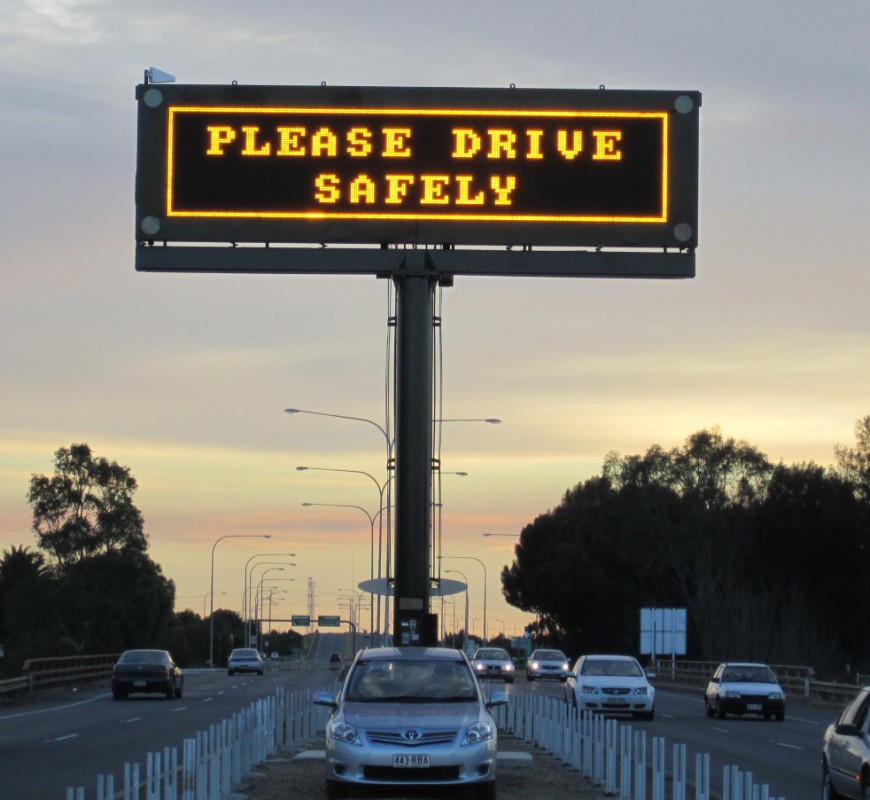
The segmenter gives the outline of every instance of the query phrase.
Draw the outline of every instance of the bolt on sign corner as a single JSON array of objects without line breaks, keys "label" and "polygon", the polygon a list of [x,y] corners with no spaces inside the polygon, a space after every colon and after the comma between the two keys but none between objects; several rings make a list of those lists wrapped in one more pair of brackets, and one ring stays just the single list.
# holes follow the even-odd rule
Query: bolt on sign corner
[{"label": "bolt on sign corner", "polygon": [[693,249],[697,244],[699,91],[557,90],[269,86],[153,85],[138,86],[137,241],[152,243],[211,242],[589,246]]}]

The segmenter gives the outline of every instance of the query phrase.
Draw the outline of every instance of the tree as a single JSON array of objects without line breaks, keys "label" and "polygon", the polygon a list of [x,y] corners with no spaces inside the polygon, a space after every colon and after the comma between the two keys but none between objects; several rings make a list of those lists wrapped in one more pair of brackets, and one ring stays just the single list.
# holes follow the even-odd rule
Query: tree
[{"label": "tree", "polygon": [[840,445],[835,446],[835,455],[839,468],[857,485],[859,493],[865,501],[870,501],[870,416],[866,416],[855,424],[856,447],[850,448]]},{"label": "tree", "polygon": [[63,569],[88,557],[117,550],[146,551],[147,545],[142,515],[131,500],[138,486],[129,469],[103,458],[95,458],[87,444],[74,444],[67,448],[59,448],[54,455],[55,473],[51,478],[41,475],[32,475],[27,498],[33,509],[33,528],[41,548]]}]

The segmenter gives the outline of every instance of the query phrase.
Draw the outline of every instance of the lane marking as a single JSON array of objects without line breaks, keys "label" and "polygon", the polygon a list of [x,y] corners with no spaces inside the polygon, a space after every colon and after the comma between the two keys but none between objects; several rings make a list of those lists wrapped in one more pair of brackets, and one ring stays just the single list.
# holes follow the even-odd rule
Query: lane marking
[{"label": "lane marking", "polygon": [[129,723],[136,722],[143,720],[144,718],[140,716],[140,717],[129,718],[125,720],[120,720],[121,724],[125,724]]},{"label": "lane marking", "polygon": [[76,738],[81,735],[77,733],[67,735],[48,740],[48,742],[59,742],[70,739]]},{"label": "lane marking", "polygon": [[798,746],[782,742],[775,742],[776,745],[786,748],[796,750],[804,750],[805,748],[801,746]]},{"label": "lane marking", "polygon": [[0,721],[15,719],[23,717],[37,715],[65,709],[72,708],[99,700],[110,696],[110,693],[105,693],[88,699],[67,704],[29,711],[0,716]]}]

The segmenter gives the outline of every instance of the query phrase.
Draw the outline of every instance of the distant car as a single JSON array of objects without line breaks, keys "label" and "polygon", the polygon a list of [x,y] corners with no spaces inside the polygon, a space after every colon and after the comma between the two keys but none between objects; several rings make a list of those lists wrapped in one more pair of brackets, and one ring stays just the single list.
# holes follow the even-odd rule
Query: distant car
[{"label": "distant car", "polygon": [[514,683],[515,667],[508,652],[502,648],[486,647],[480,647],[472,656],[471,663],[475,673],[480,678],[487,678],[502,679],[507,683]]},{"label": "distant car", "polygon": [[418,647],[387,647],[359,650],[337,697],[325,690],[314,694],[314,704],[329,707],[333,712],[325,727],[327,797],[343,797],[350,786],[454,788],[475,790],[479,799],[496,797],[497,729],[489,710],[508,701],[505,692],[495,692],[487,702],[466,656],[457,649]]},{"label": "distant car", "polygon": [[279,653],[275,651],[274,650],[271,654],[271,659],[275,660],[279,659]]},{"label": "distant car", "polygon": [[231,676],[237,673],[255,673],[263,676],[265,668],[265,663],[261,654],[254,648],[237,648],[231,651],[227,664],[227,673]]},{"label": "distant car", "polygon": [[767,665],[759,663],[729,662],[718,665],[705,691],[705,705],[707,716],[724,718],[728,713],[737,715],[756,714],[766,719],[773,717],[778,721],[783,721],[785,717],[785,694],[772,670]]},{"label": "distant car", "polygon": [[334,652],[329,655],[329,661],[330,669],[339,669],[342,663],[342,659],[339,653]]},{"label": "distant car", "polygon": [[638,718],[652,720],[654,716],[655,688],[651,686],[643,669],[637,660],[631,656],[590,654],[582,656],[576,662],[566,681],[565,690],[567,702],[580,710],[615,713],[629,713]]},{"label": "distant car", "polygon": [[164,650],[144,649],[126,651],[121,654],[113,669],[111,683],[113,700],[121,700],[134,693],[163,693],[168,699],[181,698],[183,693],[183,671],[177,666],[169,653]]},{"label": "distant car", "polygon": [[861,800],[870,796],[870,726],[870,685],[860,690],[855,698],[846,705],[835,722],[828,727],[823,738],[822,761],[822,800],[834,800],[840,797]]},{"label": "distant car", "polygon": [[556,678],[562,681],[566,681],[570,670],[570,665],[565,655],[561,650],[549,649],[538,649],[533,651],[526,664],[527,680],[531,682],[537,679]]}]

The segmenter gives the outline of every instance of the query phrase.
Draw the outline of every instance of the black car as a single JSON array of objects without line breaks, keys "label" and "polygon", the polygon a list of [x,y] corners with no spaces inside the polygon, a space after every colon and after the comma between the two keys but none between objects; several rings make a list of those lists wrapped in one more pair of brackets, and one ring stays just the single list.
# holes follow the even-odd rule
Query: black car
[{"label": "black car", "polygon": [[114,666],[111,681],[113,698],[118,701],[134,693],[163,693],[168,699],[181,698],[183,691],[183,672],[175,663],[170,654],[164,650],[144,649],[142,650],[130,650],[123,652]]}]

